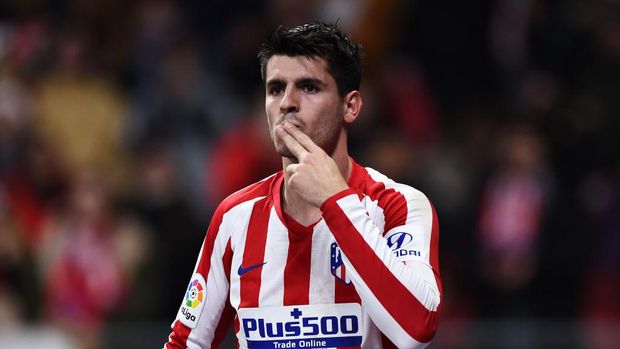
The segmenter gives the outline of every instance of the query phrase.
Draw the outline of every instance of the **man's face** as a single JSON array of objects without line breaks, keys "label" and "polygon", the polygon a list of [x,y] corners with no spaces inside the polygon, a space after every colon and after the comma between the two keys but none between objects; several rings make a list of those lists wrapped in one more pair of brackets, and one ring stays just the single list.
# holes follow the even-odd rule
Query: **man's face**
[{"label": "man's face", "polygon": [[275,55],[269,61],[266,67],[265,85],[266,89],[265,106],[269,127],[270,135],[277,151],[282,157],[295,158],[282,141],[275,133],[275,127],[285,121],[289,121],[307,135],[328,154],[332,155],[338,141],[343,125],[343,119],[345,107],[343,99],[339,95],[336,82],[327,70],[327,62],[321,58],[309,58],[302,56],[291,57],[280,55]]}]

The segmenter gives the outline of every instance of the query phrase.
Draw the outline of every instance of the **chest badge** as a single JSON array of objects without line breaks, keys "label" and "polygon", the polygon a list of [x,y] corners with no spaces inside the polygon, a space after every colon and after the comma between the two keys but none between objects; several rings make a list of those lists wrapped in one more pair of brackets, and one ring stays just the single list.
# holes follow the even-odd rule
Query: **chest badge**
[{"label": "chest badge", "polygon": [[331,244],[330,262],[331,270],[332,275],[342,282],[348,285],[351,281],[349,276],[344,265],[342,257],[342,253],[338,245],[335,242]]}]

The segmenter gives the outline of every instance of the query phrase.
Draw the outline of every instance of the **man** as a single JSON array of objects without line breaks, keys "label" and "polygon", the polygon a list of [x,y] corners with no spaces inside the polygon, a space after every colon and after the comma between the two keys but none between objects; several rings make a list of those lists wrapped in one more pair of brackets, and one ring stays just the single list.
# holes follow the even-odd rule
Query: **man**
[{"label": "man", "polygon": [[349,157],[347,147],[347,128],[359,115],[362,105],[359,89],[361,77],[360,47],[332,25],[318,22],[289,29],[279,27],[259,52],[262,76],[266,87],[265,107],[271,136],[277,152],[282,156],[283,170],[230,196],[221,203],[213,217],[166,348],[214,348],[218,345],[232,322],[241,348],[419,348],[426,346],[435,333],[441,298],[438,258],[438,222],[433,207],[422,193],[408,186],[396,183],[373,169],[361,167]]}]

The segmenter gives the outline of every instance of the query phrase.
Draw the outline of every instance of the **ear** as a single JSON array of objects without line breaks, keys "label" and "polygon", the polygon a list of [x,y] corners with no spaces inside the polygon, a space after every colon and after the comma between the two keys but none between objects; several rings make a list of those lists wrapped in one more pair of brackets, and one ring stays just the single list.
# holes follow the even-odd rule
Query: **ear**
[{"label": "ear", "polygon": [[361,95],[359,91],[355,90],[348,93],[344,98],[344,108],[345,106],[344,115],[344,120],[347,124],[351,124],[356,120],[361,110],[363,103]]}]

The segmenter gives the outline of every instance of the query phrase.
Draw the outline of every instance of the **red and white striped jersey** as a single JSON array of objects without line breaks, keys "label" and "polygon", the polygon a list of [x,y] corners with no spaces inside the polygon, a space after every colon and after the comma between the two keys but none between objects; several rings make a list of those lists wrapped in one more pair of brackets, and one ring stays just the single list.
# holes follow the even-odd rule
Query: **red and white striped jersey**
[{"label": "red and white striped jersey", "polygon": [[322,220],[310,227],[302,226],[281,210],[282,171],[231,195],[218,206],[209,227],[191,280],[165,348],[217,348],[232,322],[240,348],[423,348],[430,342],[436,330],[442,291],[438,261],[438,224],[435,210],[424,194],[408,186],[397,183],[371,168],[364,168],[352,161],[353,166],[348,188],[330,198],[321,206]]}]

